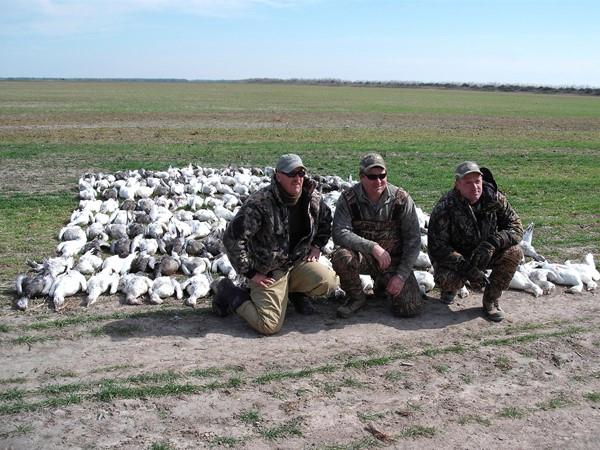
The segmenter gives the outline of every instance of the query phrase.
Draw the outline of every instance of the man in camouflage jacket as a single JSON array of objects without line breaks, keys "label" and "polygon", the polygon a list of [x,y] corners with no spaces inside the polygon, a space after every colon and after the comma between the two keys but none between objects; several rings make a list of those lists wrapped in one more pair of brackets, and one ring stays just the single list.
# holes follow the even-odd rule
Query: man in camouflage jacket
[{"label": "man in camouflage jacket", "polygon": [[349,317],[366,303],[366,297],[361,285],[359,274],[368,274],[374,278],[375,291],[388,295],[392,302],[392,311],[396,316],[409,317],[417,315],[422,308],[423,300],[415,277],[412,270],[420,249],[421,242],[419,224],[414,203],[408,193],[401,189],[388,183],[386,165],[381,155],[373,152],[364,156],[359,163],[359,172],[360,182],[343,193],[337,202],[333,225],[333,241],[340,247],[331,258],[334,269],[339,275],[341,287],[347,294],[347,302],[338,309],[338,316]]},{"label": "man in camouflage jacket", "polygon": [[225,315],[230,311],[234,311],[248,322],[251,327],[263,334],[274,334],[281,329],[289,298],[299,313],[312,314],[314,309],[308,297],[330,295],[338,285],[337,277],[333,270],[318,262],[322,249],[328,242],[331,232],[331,210],[324,202],[316,188],[316,182],[306,176],[306,170],[299,156],[290,153],[279,159],[270,185],[250,196],[227,227],[223,237],[223,243],[230,260],[235,269],[249,280],[250,292],[236,287],[227,278],[217,285],[212,308],[220,315]]},{"label": "man in camouflage jacket", "polygon": [[[440,199],[431,213],[428,230],[428,252],[434,268],[434,279],[442,292],[441,301],[451,305],[457,292],[467,280],[475,287],[484,287],[483,302],[485,314],[490,320],[499,321],[503,320],[504,314],[498,302],[503,290],[507,289],[518,265],[523,257],[519,244],[523,236],[523,230],[521,220],[509,203],[507,199],[498,189],[491,173],[488,169],[479,167],[476,163],[468,161],[459,165],[455,172],[455,187]],[[492,269],[489,278],[485,274],[486,269]]]}]

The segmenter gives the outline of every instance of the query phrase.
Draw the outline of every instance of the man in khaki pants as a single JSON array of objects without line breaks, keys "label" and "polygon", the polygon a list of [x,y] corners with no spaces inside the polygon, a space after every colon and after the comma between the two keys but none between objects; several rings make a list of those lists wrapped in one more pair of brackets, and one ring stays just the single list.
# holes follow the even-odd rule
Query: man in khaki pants
[{"label": "man in khaki pants", "polygon": [[250,291],[237,287],[227,277],[218,283],[213,301],[213,309],[220,317],[235,312],[247,321],[250,326],[261,334],[273,334],[281,330],[289,297],[299,314],[312,314],[314,309],[309,297],[330,295],[338,285],[338,278],[333,270],[318,262],[322,249],[330,239],[332,214],[316,189],[316,182],[308,177],[302,161],[298,155],[288,154],[279,158],[270,185],[251,195],[225,230],[223,242],[230,260],[235,269],[249,280]]}]

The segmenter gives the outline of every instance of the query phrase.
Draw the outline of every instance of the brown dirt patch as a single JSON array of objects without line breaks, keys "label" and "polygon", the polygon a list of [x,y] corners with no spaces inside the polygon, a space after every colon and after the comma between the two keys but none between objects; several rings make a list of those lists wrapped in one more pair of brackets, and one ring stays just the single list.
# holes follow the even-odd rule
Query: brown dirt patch
[{"label": "brown dirt patch", "polygon": [[[128,307],[120,305],[116,298],[105,299],[96,307],[82,313],[76,298],[69,299],[69,313],[56,315],[40,302],[25,314],[3,310],[2,358],[9,363],[0,367],[0,379],[4,380],[4,397],[9,389],[27,390],[23,402],[48,402],[27,413],[5,414],[0,429],[3,448],[147,448],[160,441],[181,449],[231,446],[237,448],[370,448],[376,444],[397,448],[552,448],[558,446],[593,448],[600,437],[600,411],[597,396],[600,391],[600,307],[596,294],[569,295],[561,293],[537,298],[511,290],[501,300],[509,319],[498,325],[481,318],[481,294],[473,294],[449,308],[430,298],[421,317],[401,320],[390,316],[386,302],[375,301],[348,321],[335,317],[336,302],[318,304],[318,315],[306,318],[290,310],[283,329],[277,336],[259,337],[237,317],[218,318],[200,308],[197,315],[171,302],[164,314],[108,319],[112,313],[157,312],[157,306]],[[119,384],[129,378],[131,387],[169,386],[165,373],[176,374],[173,383],[203,386],[195,393],[138,394],[128,398],[99,398],[108,378]],[[51,399],[65,396],[42,393],[54,386],[79,385],[81,398],[76,404],[52,406]],[[94,316],[96,321],[43,329],[30,326],[36,322]],[[48,339],[17,344],[14,340],[24,336]]]}]

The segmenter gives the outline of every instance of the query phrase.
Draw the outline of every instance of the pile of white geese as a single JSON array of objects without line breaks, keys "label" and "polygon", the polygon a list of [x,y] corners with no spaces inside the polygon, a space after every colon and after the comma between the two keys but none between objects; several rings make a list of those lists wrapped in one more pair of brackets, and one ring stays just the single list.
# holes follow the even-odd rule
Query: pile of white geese
[{"label": "pile of white geese", "polygon": [[[195,306],[198,300],[210,296],[213,282],[223,276],[242,282],[224,252],[221,237],[226,226],[249,195],[269,184],[274,171],[272,167],[260,168],[227,167],[211,168],[190,165],[183,168],[170,168],[164,171],[138,170],[121,171],[114,174],[86,173],[79,180],[79,205],[59,233],[55,256],[43,258],[42,262],[28,261],[30,269],[16,278],[16,308],[26,310],[32,297],[48,297],[57,311],[64,306],[66,297],[74,297],[85,306],[92,306],[100,297],[122,293],[118,298],[126,304],[159,304],[169,297],[175,297],[189,306]],[[580,292],[584,289],[593,290],[600,275],[596,269],[592,254],[588,254],[581,263],[552,264],[536,253],[531,244],[533,229],[532,223],[526,231],[522,246],[529,262],[523,261],[511,284],[511,288],[525,290],[536,296],[550,293],[557,284],[567,286],[567,292]],[[426,252],[428,215],[417,207],[422,234],[422,250],[415,265],[415,275],[424,294],[434,288],[433,270]],[[335,176],[315,176],[325,201],[333,210],[341,192],[354,184],[350,176],[347,180]],[[328,258],[334,247],[331,239],[324,251],[321,262],[330,265]],[[365,291],[372,287],[372,280],[367,276],[361,277]],[[466,296],[469,292],[464,287],[460,295]]]}]

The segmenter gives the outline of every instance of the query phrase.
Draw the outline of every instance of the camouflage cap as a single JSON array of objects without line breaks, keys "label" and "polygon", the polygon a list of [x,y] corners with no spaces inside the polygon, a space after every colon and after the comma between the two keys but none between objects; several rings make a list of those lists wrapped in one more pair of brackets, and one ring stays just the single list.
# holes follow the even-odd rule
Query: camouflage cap
[{"label": "camouflage cap", "polygon": [[359,163],[359,168],[361,173],[364,173],[374,167],[380,167],[387,170],[383,157],[377,153],[368,153],[362,157]]},{"label": "camouflage cap", "polygon": [[276,165],[276,170],[279,172],[289,173],[296,169],[300,167],[306,169],[301,159],[298,155],[294,154],[285,154],[280,157]]},{"label": "camouflage cap", "polygon": [[477,173],[483,175],[477,163],[470,161],[465,161],[457,166],[455,172],[455,179],[458,180],[470,173]]}]

